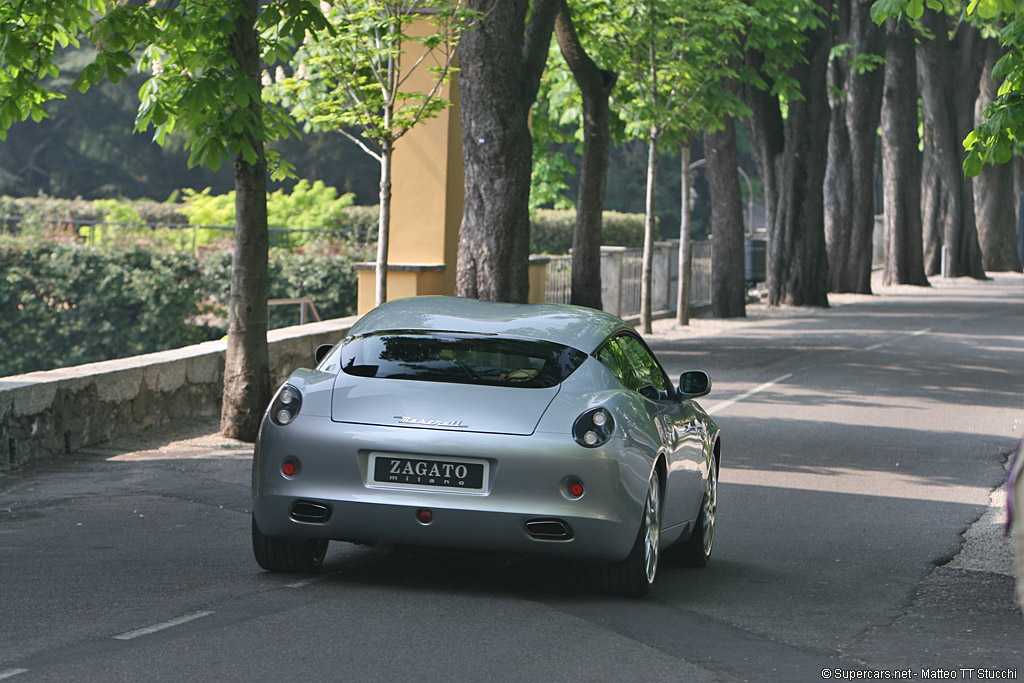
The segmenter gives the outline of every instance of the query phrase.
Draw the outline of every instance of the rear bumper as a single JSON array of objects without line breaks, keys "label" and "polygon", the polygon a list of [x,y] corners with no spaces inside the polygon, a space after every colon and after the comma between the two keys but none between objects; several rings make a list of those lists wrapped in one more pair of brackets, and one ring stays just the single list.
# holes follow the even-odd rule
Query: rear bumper
[{"label": "rear bumper", "polygon": [[[253,501],[254,514],[261,531],[270,536],[324,538],[346,541],[371,543],[381,541],[403,544],[447,548],[471,549],[553,555],[570,558],[614,561],[621,559],[629,552],[635,539],[639,523],[634,524],[583,517],[541,515],[430,507],[434,520],[429,524],[421,524],[416,517],[416,511],[424,507],[362,502],[315,500],[285,496],[260,496]],[[533,537],[527,530],[526,522],[557,519],[566,524],[572,535],[568,541]],[[329,521],[322,523],[298,522],[290,515],[294,504],[299,501],[320,503],[331,510]]]},{"label": "rear bumper", "polygon": [[[567,434],[501,435],[341,424],[322,417],[301,417],[284,429],[265,422],[253,462],[253,512],[259,529],[269,536],[319,538],[357,542],[385,541],[402,544],[554,555],[569,558],[614,561],[627,556],[636,538],[652,462],[644,455],[625,448],[615,438],[603,449],[583,449]],[[370,454],[381,451],[438,457],[485,459],[491,464],[483,493],[437,490],[377,489],[367,477]],[[571,529],[571,538],[552,539],[529,533],[526,523],[538,520],[561,520]],[[321,504],[331,511],[325,522],[294,518],[293,508],[299,502]],[[587,492],[576,500],[566,492],[568,480],[582,481]],[[300,462],[299,473],[288,478],[281,473],[281,463],[290,458]],[[416,510],[431,509],[434,519],[427,525],[417,519]]]}]

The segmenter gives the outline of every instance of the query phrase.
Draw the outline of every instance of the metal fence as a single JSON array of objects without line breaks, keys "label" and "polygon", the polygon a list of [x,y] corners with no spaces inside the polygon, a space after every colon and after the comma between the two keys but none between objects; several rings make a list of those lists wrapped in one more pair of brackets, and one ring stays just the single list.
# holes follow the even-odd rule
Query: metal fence
[{"label": "metal fence", "polygon": [[691,307],[711,306],[711,241],[706,241],[692,242],[692,249],[690,297]]},{"label": "metal fence", "polygon": [[[33,218],[29,220],[22,216],[2,215],[0,219],[0,234],[18,235],[22,232],[21,224],[25,222],[51,225],[56,229],[76,232],[85,242],[94,244],[103,240],[142,231],[160,232],[173,237],[173,241],[180,247],[195,250],[198,241],[212,241],[209,235],[201,236],[202,232],[223,233],[228,239],[233,239],[236,227],[232,225],[212,225],[161,223],[127,223],[103,220]],[[270,225],[268,229],[270,246],[292,247],[312,235],[346,237],[363,241],[371,241],[376,239],[375,229],[366,231],[346,229],[295,229]]]},{"label": "metal fence", "polygon": [[549,303],[570,303],[572,272],[571,256],[554,256],[546,263],[545,286],[545,301]]},{"label": "metal fence", "polygon": [[[611,270],[621,279],[618,283],[608,283],[609,272],[602,268],[602,294],[607,306],[609,292],[619,292],[619,316],[626,317],[638,315],[640,310],[643,249],[631,248],[622,251],[622,269]],[[711,302],[711,243],[707,241],[692,242],[692,269],[690,301],[692,307],[708,306]],[[667,290],[660,293],[661,308],[674,311],[678,289],[678,259],[676,255],[677,242],[671,241],[661,253],[655,264],[655,287],[662,286]],[[571,298],[572,262],[571,256],[554,256],[547,262],[545,300],[552,303],[569,303]]]},{"label": "metal fence", "polygon": [[641,292],[643,257],[643,248],[632,248],[626,250],[623,256],[620,303],[620,317],[627,317],[639,314],[641,309]]}]

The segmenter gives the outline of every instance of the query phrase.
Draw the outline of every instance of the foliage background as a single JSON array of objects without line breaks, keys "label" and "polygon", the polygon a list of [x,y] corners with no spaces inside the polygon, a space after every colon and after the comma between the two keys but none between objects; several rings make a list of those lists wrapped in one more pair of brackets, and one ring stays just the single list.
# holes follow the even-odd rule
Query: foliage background
[{"label": "foliage background", "polygon": [[[576,210],[563,210],[537,209],[531,218],[530,253],[557,255],[568,254],[571,247],[576,215]],[[602,244],[637,248],[643,246],[644,232],[644,214],[628,214],[606,210],[603,215]]]},{"label": "foliage background", "polygon": [[[201,192],[177,202],[0,197],[0,217],[18,217],[0,221],[0,377],[164,350],[224,337],[231,273],[233,208],[230,196]],[[272,192],[269,201],[278,223],[306,231],[278,233],[278,246],[269,251],[270,299],[310,298],[323,320],[356,314],[357,279],[353,263],[374,260],[376,245],[365,236],[376,234],[378,206],[349,206],[351,195],[339,195],[321,183],[299,183],[291,194]],[[531,253],[566,254],[571,246],[576,211],[539,209],[532,216]],[[603,244],[638,247],[643,243],[643,214],[605,213]],[[277,328],[300,323],[298,305],[271,307],[270,327]],[[190,220],[222,224],[224,229],[166,227],[190,224]]]},{"label": "foliage background", "polygon": [[[39,122],[28,121],[12,125],[6,141],[0,142],[0,193],[25,197],[50,196],[73,202],[76,197],[88,199],[110,198],[138,200],[158,210],[168,210],[161,200],[178,198],[184,187],[200,191],[208,186],[214,195],[225,195],[233,186],[233,174],[228,167],[214,172],[202,166],[187,169],[184,139],[173,139],[164,149],[151,140],[151,136],[131,132],[139,105],[138,90],[146,76],[132,72],[118,84],[103,82],[84,95],[70,88],[72,78],[63,75],[54,86],[68,98],[45,103],[50,116]],[[296,170],[297,176],[338,188],[339,193],[352,193],[355,205],[368,206],[377,203],[379,172],[376,162],[337,132],[311,132],[271,144]],[[612,146],[605,209],[626,213],[643,212],[646,151],[644,144],[628,143]],[[661,155],[657,206],[662,238],[678,237],[680,172],[677,153]],[[579,163],[575,142],[568,142],[548,148],[553,163],[562,158],[563,182],[552,188],[551,201],[540,204],[544,209],[575,200],[577,179],[572,168]],[[694,239],[702,239],[709,232],[709,208],[703,172],[697,172],[693,224]],[[92,49],[85,40],[81,49],[69,48],[57,57],[63,73],[74,74],[92,58]],[[738,127],[741,164],[751,176],[757,173],[744,128]],[[188,222],[178,217],[172,220],[139,209],[146,222]],[[270,189],[292,191],[298,179],[270,183]],[[693,160],[704,156],[699,141],[694,143]],[[13,214],[0,205],[0,216]]]},{"label": "foliage background", "polygon": [[[223,337],[226,332],[226,307],[230,287],[231,251],[216,247],[195,251],[176,249],[165,242],[105,243],[98,245],[85,242],[71,231],[60,235],[0,235],[0,376],[51,369],[169,349]],[[272,249],[269,269],[271,298],[309,297],[324,320],[356,314],[356,275],[351,263],[370,259],[374,245],[342,238],[320,238],[307,249]],[[299,323],[297,305],[271,308],[271,328]]]}]

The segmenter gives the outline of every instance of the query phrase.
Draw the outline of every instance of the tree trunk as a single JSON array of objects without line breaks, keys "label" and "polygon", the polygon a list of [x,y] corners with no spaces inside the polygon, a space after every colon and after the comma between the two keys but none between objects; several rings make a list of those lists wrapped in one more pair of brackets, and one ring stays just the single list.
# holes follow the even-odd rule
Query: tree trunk
[{"label": "tree trunk", "polygon": [[[481,17],[460,40],[460,104],[465,172],[465,205],[459,240],[456,291],[459,296],[498,301],[527,302],[529,292],[528,266],[529,250],[529,198],[532,162],[532,144],[528,121],[530,108],[535,100],[557,9],[555,0],[537,0],[531,8],[528,0],[469,0],[468,8],[481,12]],[[529,28],[525,22],[528,9],[531,15]]]},{"label": "tree trunk", "polygon": [[1024,265],[1024,230],[1022,230],[1021,223],[1024,218],[1024,159],[1016,155],[1011,162],[1013,167],[1014,187],[1014,196],[1017,207],[1017,255],[1020,262]]},{"label": "tree trunk", "polygon": [[963,20],[958,26],[953,41],[949,40],[946,13],[926,9],[921,23],[935,36],[930,40],[922,40],[917,47],[917,65],[924,127],[924,154],[922,168],[922,212],[926,274],[933,275],[940,272],[943,246],[947,252],[947,274],[953,277],[968,276],[981,279],[985,277],[975,223],[973,183],[964,177],[962,163],[966,155],[961,143],[973,127],[974,111],[983,60],[982,41],[979,31]]},{"label": "tree trunk", "polygon": [[918,115],[914,36],[913,28],[905,21],[889,19],[884,26],[887,34],[883,105],[881,115],[885,245],[884,284],[929,285],[924,269],[921,224],[921,161],[918,146]]},{"label": "tree trunk", "polygon": [[882,48],[882,32],[870,18],[870,0],[841,0],[837,5],[837,43],[850,43],[850,47],[842,57],[831,61],[829,69],[831,98],[831,122],[829,131],[828,162],[825,178],[825,231],[829,262],[830,291],[870,293],[874,218],[874,171],[877,130],[879,122],[884,71],[879,67],[870,72],[858,73],[853,64],[856,57],[863,55],[878,55]]},{"label": "tree trunk", "polygon": [[[271,392],[267,338],[268,320],[268,256],[269,242],[267,218],[266,164],[262,139],[250,139],[250,143],[258,156],[256,163],[250,164],[239,154],[234,161],[236,226],[229,306],[228,332],[220,429],[225,436],[254,443]],[[231,40],[232,52],[239,66],[259,90],[260,84],[258,37],[255,28],[257,0],[247,0],[245,14],[234,18],[234,34]],[[249,104],[255,120],[260,121],[260,98],[254,97]]]},{"label": "tree trunk", "polygon": [[[784,153],[784,122],[778,102],[778,97],[766,89],[760,89],[748,84],[741,86],[741,94],[751,113],[746,122],[753,154],[762,182],[765,199],[766,225],[771,240],[771,228],[775,223],[775,198],[779,191],[779,181],[776,176],[775,160]],[[748,67],[759,71],[763,65],[763,56],[756,52],[748,52],[745,56]]]},{"label": "tree trunk", "polygon": [[[974,193],[977,227],[982,256],[983,266],[986,271],[1022,271],[1021,263],[1017,253],[1017,239],[1016,194],[1014,190],[1014,172],[1012,164],[985,165],[980,175],[974,178]],[[992,78],[992,67],[1003,53],[996,40],[986,40],[986,57],[975,107],[975,126],[984,120],[983,109],[997,97],[998,85]]]},{"label": "tree trunk", "polygon": [[691,149],[689,144],[680,144],[681,172],[681,211],[678,265],[677,308],[677,324],[681,326],[689,325],[690,316],[690,296],[692,277],[692,240],[690,232],[691,206],[690,196],[692,186],[691,182],[692,174],[690,167],[691,161]]},{"label": "tree trunk", "polygon": [[[787,118],[783,121],[777,96],[749,85],[744,87],[743,97],[752,111],[748,124],[757,162],[765,190],[769,240],[768,269],[769,305],[805,305],[827,307],[828,265],[824,234],[824,209],[823,186],[827,154],[829,115],[826,87],[826,71],[831,39],[831,21],[826,13],[824,26],[809,33],[802,49],[806,59],[789,69],[789,74],[800,86],[804,100],[789,99]],[[749,66],[760,68],[764,58],[756,53],[747,53]],[[830,3],[820,0],[830,10]]]},{"label": "tree trunk", "polygon": [[600,69],[586,53],[579,41],[566,1],[560,0],[554,26],[554,30],[562,55],[573,74],[582,96],[583,144],[572,251],[572,271],[571,304],[602,309],[602,293],[600,252],[603,208],[607,176],[610,142],[610,95],[618,76],[615,72]]},{"label": "tree trunk", "polygon": [[[381,147],[379,195],[379,214],[375,293],[375,305],[379,306],[387,301],[387,279],[390,226],[391,176],[393,153],[393,142],[389,140],[381,140]],[[385,129],[389,128],[390,122],[385,123]]]},{"label": "tree trunk", "polygon": [[732,117],[726,117],[723,130],[705,132],[704,143],[711,208],[712,242],[712,317],[719,318],[745,317],[744,230],[742,200],[740,192],[735,135],[735,125]]},{"label": "tree trunk", "polygon": [[641,278],[640,326],[642,334],[652,334],[652,304],[653,254],[656,228],[655,203],[655,191],[657,175],[658,159],[657,149],[660,136],[658,130],[651,130],[648,142],[648,155],[645,206],[645,229],[642,259]]}]

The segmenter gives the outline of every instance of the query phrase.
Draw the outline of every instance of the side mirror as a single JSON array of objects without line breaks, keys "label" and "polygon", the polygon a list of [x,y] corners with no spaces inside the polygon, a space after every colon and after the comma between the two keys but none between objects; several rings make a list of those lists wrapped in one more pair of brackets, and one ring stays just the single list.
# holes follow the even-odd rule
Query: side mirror
[{"label": "side mirror", "polygon": [[334,347],[334,345],[328,344],[324,344],[317,347],[314,354],[315,363],[319,366],[324,359]]},{"label": "side mirror", "polygon": [[686,371],[680,376],[679,391],[680,398],[685,399],[695,399],[710,393],[712,383],[708,374],[703,371]]}]

